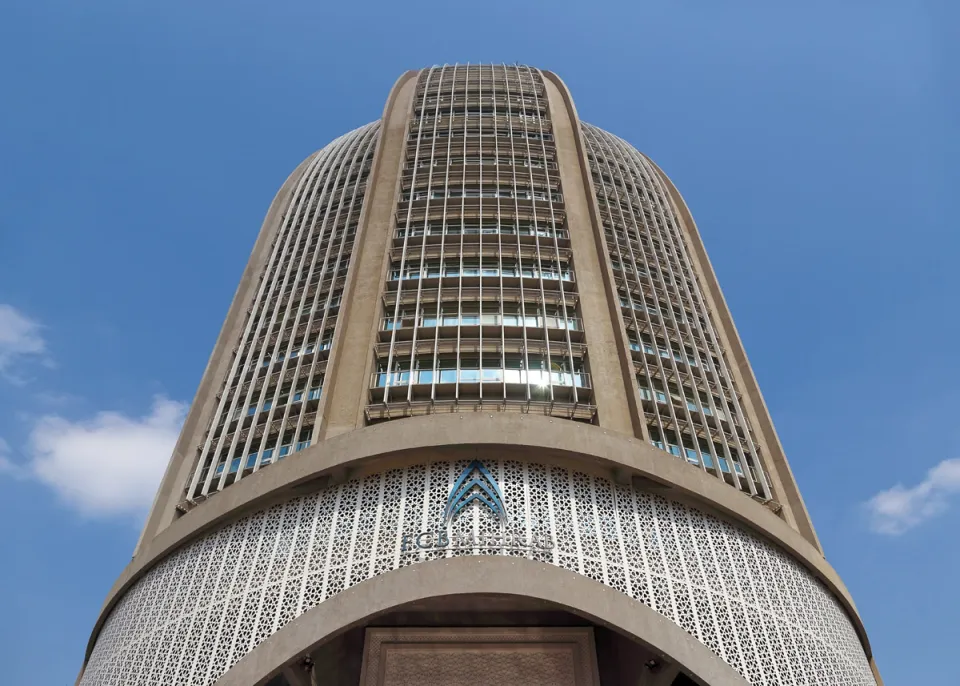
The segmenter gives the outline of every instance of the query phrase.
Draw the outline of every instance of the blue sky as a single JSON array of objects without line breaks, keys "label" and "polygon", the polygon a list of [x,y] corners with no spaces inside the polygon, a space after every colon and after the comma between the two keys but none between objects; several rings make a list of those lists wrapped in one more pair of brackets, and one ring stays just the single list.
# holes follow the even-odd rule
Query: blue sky
[{"label": "blue sky", "polygon": [[865,620],[887,686],[956,682],[954,638],[960,599],[957,515],[960,510],[960,359],[958,355],[958,167],[958,12],[951,3],[869,0],[776,3],[739,1],[625,2],[342,3],[168,0],[164,2],[13,0],[0,9],[0,511],[0,658],[6,683],[73,684],[98,606],[129,557],[182,416],[192,397],[269,202],[287,175],[304,157],[338,135],[379,117],[389,88],[403,70],[447,62],[524,62],[558,72],[572,90],[581,118],[620,135],[654,158],[674,180],[692,208],[829,560],[846,581]]}]

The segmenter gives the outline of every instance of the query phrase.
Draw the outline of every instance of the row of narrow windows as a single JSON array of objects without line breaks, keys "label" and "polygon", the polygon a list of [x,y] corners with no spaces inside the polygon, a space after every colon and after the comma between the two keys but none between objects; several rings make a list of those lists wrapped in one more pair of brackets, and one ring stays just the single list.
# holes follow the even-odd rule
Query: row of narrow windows
[{"label": "row of narrow windows", "polygon": [[[313,283],[322,276],[329,277],[336,271],[336,275],[345,275],[353,245],[352,239],[343,245],[343,254],[340,256],[340,244],[336,243],[331,249],[329,258],[324,262],[323,253],[330,244],[326,242],[319,248],[312,246],[312,252],[321,251],[310,274]],[[274,266],[265,274],[265,278],[272,279],[281,273],[285,273],[295,263],[299,265],[305,249],[298,249],[296,253],[281,256],[281,261],[275,262]],[[288,291],[294,286],[292,277],[287,287]],[[310,259],[305,259],[303,267],[309,267]],[[291,277],[295,276],[296,268],[289,273]],[[301,282],[307,273],[300,273]],[[337,260],[338,254],[340,257],[339,264]]]},{"label": "row of narrow windows", "polygon": [[395,266],[391,269],[389,278],[393,281],[426,278],[453,277],[508,277],[537,278],[545,280],[573,281],[573,272],[566,263],[559,263],[541,260],[539,268],[536,264],[518,264],[515,260],[505,259],[498,261],[494,258],[487,260],[468,259],[453,261],[430,261],[422,265],[416,263],[408,264],[403,267]]},{"label": "row of narrow windows", "polygon": [[632,173],[623,178],[616,176],[613,177],[603,172],[598,173],[594,172],[593,177],[595,182],[599,181],[617,187],[617,192],[624,191],[629,195],[635,194],[642,197],[646,195],[652,196],[662,201],[663,197],[660,191],[644,180],[642,187],[636,185],[628,180],[637,178]]},{"label": "row of narrow windows", "polygon": [[542,88],[542,82],[532,74],[509,71],[487,69],[481,70],[468,67],[459,67],[424,73],[418,86],[418,93],[426,92],[428,96],[434,93],[447,95],[451,90],[470,93],[482,92],[489,93],[502,91],[505,95],[509,92],[533,95],[533,93],[539,94]]},{"label": "row of narrow windows", "polygon": [[[643,266],[644,262],[672,266],[674,272],[681,272],[687,276],[688,271],[678,256],[663,250],[659,243],[655,242],[653,247],[645,240],[639,241],[644,252],[639,254],[633,247],[638,241],[633,239],[630,246],[624,250],[626,240],[613,241],[608,234],[608,246],[610,250],[612,265],[619,271],[625,267],[628,271],[633,270],[633,262],[641,273],[646,274]],[[691,291],[695,290],[693,282],[687,277],[686,282]],[[621,247],[622,257],[616,255],[617,247]],[[634,257],[631,263],[630,257]]]},{"label": "row of narrow windows", "polygon": [[576,332],[583,328],[579,318],[572,316],[565,316],[562,306],[538,306],[532,302],[523,307],[518,303],[485,303],[482,312],[480,302],[469,302],[458,304],[445,304],[439,307],[429,308],[425,307],[418,310],[402,310],[395,316],[384,317],[381,330],[390,330],[413,327],[427,328],[453,326],[511,326],[535,328],[568,329]]},{"label": "row of narrow windows", "polygon": [[408,229],[398,228],[395,235],[399,238],[406,236],[463,235],[508,235],[531,236],[555,238],[567,238],[567,232],[548,223],[521,222],[513,224],[506,224],[496,220],[480,221],[464,220],[460,223],[429,222],[424,225],[417,225]]},{"label": "row of narrow windows", "polygon": [[[684,287],[683,278],[685,274],[677,274],[675,269],[675,274],[672,278],[669,272],[662,272],[655,268],[648,269],[638,264],[634,265],[629,263],[625,264],[614,254],[610,255],[612,269],[616,272],[622,273],[630,277],[636,277],[645,278],[652,281],[661,278],[668,284],[672,284],[678,287]],[[692,284],[688,279],[684,279],[687,286],[693,290]]]},{"label": "row of narrow windows", "polygon": [[[613,208],[624,208],[629,207],[634,215],[641,216],[644,214],[644,210],[651,205],[650,201],[645,198],[635,198],[611,197],[601,190],[597,190],[597,197],[598,205],[602,208],[612,207]],[[640,205],[635,204],[634,200],[639,200]]]},{"label": "row of narrow windows", "polygon": [[[643,351],[649,355],[658,355],[667,361],[672,357],[675,361],[690,365],[692,367],[700,367],[697,363],[697,358],[691,353],[684,354],[672,349],[668,349],[663,347],[655,347],[646,341],[639,341],[631,335],[629,338],[630,346],[630,350],[637,352]],[[719,365],[721,363],[714,357],[713,359],[715,364]]]},{"label": "row of narrow windows", "polygon": [[571,360],[554,356],[549,359],[544,355],[531,355],[507,354],[502,357],[491,354],[481,358],[462,357],[458,360],[455,356],[443,357],[424,356],[416,358],[412,364],[408,357],[394,360],[392,371],[388,370],[386,362],[381,360],[373,380],[373,387],[400,386],[420,384],[454,384],[501,383],[533,386],[534,387],[561,386],[589,388],[590,382],[581,359],[577,358]]},{"label": "row of narrow windows", "polygon": [[429,110],[437,105],[447,106],[451,103],[495,103],[507,106],[521,106],[526,105],[535,108],[540,107],[543,103],[542,99],[515,93],[508,94],[504,92],[492,93],[485,88],[481,91],[473,89],[468,94],[461,90],[455,93],[452,98],[449,92],[424,98],[422,96],[416,99],[417,107],[416,112],[418,116],[423,109]]},{"label": "row of narrow windows", "polygon": [[[247,337],[246,341],[249,346],[255,339],[263,340],[267,336],[281,330],[292,331],[294,319],[296,312],[291,308],[296,306],[292,304],[286,323],[279,316],[272,327],[265,325],[258,331],[251,331]],[[302,305],[299,326],[306,326],[311,312],[318,313],[313,319],[314,326],[323,323],[323,316],[325,297],[321,294],[320,302],[316,305],[307,302]],[[326,328],[332,324],[339,312],[340,297],[339,292],[337,296],[332,300],[327,311]],[[272,314],[272,308],[264,316],[268,319]]]},{"label": "row of narrow windows", "polygon": [[[608,167],[617,167],[626,178],[634,178],[637,171],[624,163],[617,160],[612,160],[600,155],[590,152],[588,155],[588,160],[592,169],[600,169]],[[641,176],[642,179],[645,184],[650,182],[645,176]],[[610,179],[605,175],[604,176],[605,181]]]},{"label": "row of narrow windows", "polygon": [[261,367],[268,367],[273,362],[282,362],[286,359],[292,360],[304,356],[310,355],[315,352],[329,350],[333,336],[329,335],[317,343],[311,343],[295,350],[288,354],[284,351],[278,353],[274,356],[270,356],[263,359],[261,363]]},{"label": "row of narrow windows", "polygon": [[305,185],[295,199],[291,206],[293,208],[299,207],[301,202],[306,202],[311,196],[316,198],[316,194],[322,191],[325,187],[328,193],[333,191],[340,190],[345,186],[359,180],[362,183],[367,177],[371,167],[371,163],[367,162],[360,170],[352,173],[347,176],[342,176],[331,188],[327,183],[336,177],[336,171],[330,171],[323,173],[320,177]]},{"label": "row of narrow windows", "polygon": [[420,167],[443,166],[476,165],[519,166],[533,168],[540,168],[557,169],[556,161],[546,161],[538,157],[482,156],[460,156],[421,158],[414,164],[411,160],[408,164],[408,168]]},{"label": "row of narrow windows", "polygon": [[[637,299],[631,301],[621,295],[619,299],[621,307],[627,308],[638,311],[645,311],[650,314],[657,316],[663,316],[665,312],[668,312],[671,308],[678,323],[687,323],[694,320],[694,316],[691,312],[675,307],[671,307],[663,303],[659,303],[661,307],[655,307],[651,305],[644,304],[643,300]],[[697,318],[705,328],[706,325],[705,321],[701,318]]]},{"label": "row of narrow windows", "polygon": [[[727,452],[721,444],[708,442],[704,439],[695,439],[688,434],[684,433],[678,438],[677,434],[671,430],[661,432],[658,427],[649,426],[652,444],[660,449],[685,459],[692,464],[700,466],[701,462],[697,455],[698,447],[703,460],[703,464],[707,469],[718,470],[729,475],[731,469],[731,460],[738,477],[744,477],[745,473],[740,460],[736,458],[729,460],[724,456]],[[759,482],[759,477],[751,465],[749,474],[754,480]],[[738,452],[737,448],[729,447],[729,453],[733,456],[737,456]]]},{"label": "row of narrow windows", "polygon": [[424,129],[419,131],[415,130],[411,131],[409,137],[409,141],[425,140],[435,138],[463,138],[486,137],[520,138],[541,141],[553,141],[553,133],[510,128],[508,129],[495,128],[483,129],[472,129],[441,129],[436,131]]},{"label": "row of narrow windows", "polygon": [[284,407],[288,404],[293,405],[307,401],[319,399],[322,391],[322,385],[317,385],[309,389],[304,386],[299,387],[291,393],[289,387],[282,391],[280,397],[274,400],[275,388],[266,391],[267,399],[260,403],[253,403],[245,408],[239,406],[235,411],[231,421],[239,420],[242,416],[252,416],[258,412],[266,412],[274,408]]},{"label": "row of narrow windows", "polygon": [[227,461],[220,462],[217,466],[214,473],[215,478],[220,478],[225,470],[232,476],[241,470],[252,470],[260,456],[260,467],[265,466],[281,459],[292,453],[305,449],[311,445],[312,427],[301,431],[295,442],[293,433],[286,434],[280,446],[275,436],[268,440],[268,446],[262,452],[258,450],[248,453],[245,458],[242,454],[231,459],[228,466]]},{"label": "row of narrow windows", "polygon": [[[719,409],[715,411],[711,409],[709,401],[700,394],[687,387],[683,388],[683,396],[679,393],[675,386],[669,385],[667,390],[662,390],[663,384],[658,379],[651,385],[648,379],[642,376],[638,376],[639,391],[642,399],[654,401],[660,404],[669,404],[673,401],[680,406],[685,406],[691,412],[698,413],[702,410],[706,416],[716,416],[723,420],[727,419],[726,415]],[[713,396],[714,406],[723,407],[720,398]],[[695,398],[698,402],[689,398]]]},{"label": "row of narrow windows", "polygon": [[542,109],[538,110],[534,108],[514,108],[496,107],[492,104],[472,104],[441,108],[434,110],[428,108],[421,110],[418,107],[417,116],[427,118],[464,115],[468,116],[491,115],[508,115],[534,119],[540,118],[546,114]]},{"label": "row of narrow windows", "polygon": [[482,198],[493,198],[548,201],[562,202],[562,196],[558,193],[549,193],[545,191],[506,187],[462,188],[452,188],[446,187],[441,189],[409,191],[401,193],[400,201],[415,201],[433,199]]}]

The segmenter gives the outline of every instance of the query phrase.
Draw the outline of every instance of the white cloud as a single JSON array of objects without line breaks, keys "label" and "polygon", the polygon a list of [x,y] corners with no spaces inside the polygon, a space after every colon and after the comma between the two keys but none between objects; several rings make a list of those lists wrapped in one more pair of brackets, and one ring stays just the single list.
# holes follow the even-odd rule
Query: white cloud
[{"label": "white cloud", "polygon": [[41,328],[40,324],[24,315],[11,305],[0,303],[0,374],[12,381],[19,381],[18,377],[14,376],[11,370],[14,364],[22,358],[32,356],[43,356],[46,351],[46,344],[40,332]]},{"label": "white cloud", "polygon": [[0,439],[0,474],[15,474],[19,471],[16,465],[10,461],[9,456],[10,451],[9,446],[1,437]]},{"label": "white cloud", "polygon": [[908,489],[901,484],[876,494],[865,504],[870,520],[871,528],[876,532],[891,535],[898,535],[947,510],[950,504],[950,498],[960,492],[960,459],[948,459],[931,468],[922,482]]},{"label": "white cloud", "polygon": [[31,475],[51,487],[66,502],[84,514],[92,516],[141,515],[149,508],[172,452],[186,411],[186,405],[160,396],[154,398],[150,414],[136,419],[116,412],[101,412],[89,421],[71,421],[55,415],[44,416],[37,421],[30,435],[28,447],[29,464],[27,468]]}]

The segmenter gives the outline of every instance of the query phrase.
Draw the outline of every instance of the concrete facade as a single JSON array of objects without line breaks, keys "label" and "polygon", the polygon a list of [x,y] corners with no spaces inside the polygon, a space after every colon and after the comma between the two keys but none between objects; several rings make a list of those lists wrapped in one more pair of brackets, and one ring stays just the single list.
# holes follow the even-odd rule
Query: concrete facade
[{"label": "concrete facade", "polygon": [[[109,594],[90,640],[80,684],[308,684],[334,650],[356,656],[366,629],[401,620],[411,626],[489,627],[497,619],[530,623],[561,615],[577,626],[594,627],[599,684],[880,684],[865,631],[845,586],[826,562],[693,220],[680,195],[660,169],[623,141],[579,120],[569,91],[557,76],[528,67],[436,67],[402,75],[389,95],[381,120],[338,139],[299,166],[279,191],[267,215],[132,560]],[[338,683],[358,683],[359,673],[343,672]]]}]

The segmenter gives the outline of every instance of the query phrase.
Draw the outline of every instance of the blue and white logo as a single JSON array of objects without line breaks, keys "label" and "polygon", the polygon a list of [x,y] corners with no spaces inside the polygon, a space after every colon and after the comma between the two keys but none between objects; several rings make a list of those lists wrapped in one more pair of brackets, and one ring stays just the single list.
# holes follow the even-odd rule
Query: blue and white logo
[{"label": "blue and white logo", "polygon": [[480,461],[474,460],[465,468],[452,488],[450,492],[444,512],[444,525],[448,526],[457,518],[460,513],[474,501],[486,506],[502,525],[506,526],[508,519],[503,495],[495,479]]},{"label": "blue and white logo", "polygon": [[[539,527],[529,527],[524,521],[510,524],[503,494],[495,478],[481,461],[473,460],[461,473],[450,490],[443,512],[443,519],[428,530],[416,532],[404,532],[399,540],[401,553],[413,553],[426,550],[447,550],[454,554],[475,554],[485,551],[503,552],[509,550],[546,552],[555,548],[550,532]],[[462,512],[470,510],[473,503],[488,509],[499,525],[496,531],[482,525],[478,531],[473,526],[459,527],[452,526]]]}]

